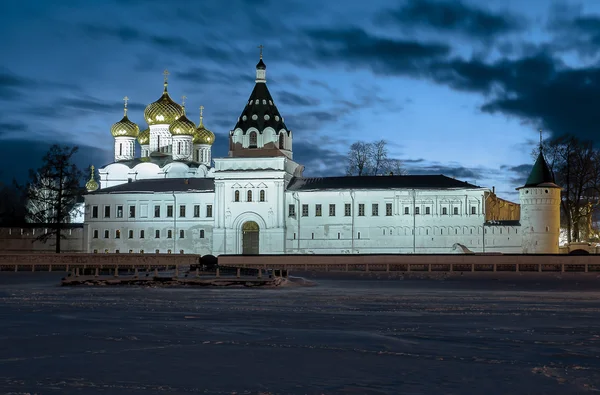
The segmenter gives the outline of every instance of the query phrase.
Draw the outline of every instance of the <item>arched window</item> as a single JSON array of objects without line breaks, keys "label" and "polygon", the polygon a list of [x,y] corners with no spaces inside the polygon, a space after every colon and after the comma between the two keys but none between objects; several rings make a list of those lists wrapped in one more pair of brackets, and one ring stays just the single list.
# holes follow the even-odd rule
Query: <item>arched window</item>
[{"label": "arched window", "polygon": [[234,194],[234,200],[235,202],[239,202],[240,200],[240,194],[239,190],[236,190]]},{"label": "arched window", "polygon": [[265,202],[265,192],[264,190],[260,190],[259,194],[259,198],[260,202]]},{"label": "arched window", "polygon": [[181,154],[181,146],[182,146],[181,142],[178,142],[178,154]]},{"label": "arched window", "polygon": [[247,192],[247,200],[248,202],[252,202],[252,192],[253,191],[249,190]]},{"label": "arched window", "polygon": [[249,135],[249,148],[257,148],[257,133],[253,131]]},{"label": "arched window", "polygon": [[120,143],[119,146],[119,155],[122,155],[122,150],[123,146],[122,148],[122,143]]},{"label": "arched window", "polygon": [[284,134],[282,133],[280,133],[279,138],[279,149],[284,149]]}]

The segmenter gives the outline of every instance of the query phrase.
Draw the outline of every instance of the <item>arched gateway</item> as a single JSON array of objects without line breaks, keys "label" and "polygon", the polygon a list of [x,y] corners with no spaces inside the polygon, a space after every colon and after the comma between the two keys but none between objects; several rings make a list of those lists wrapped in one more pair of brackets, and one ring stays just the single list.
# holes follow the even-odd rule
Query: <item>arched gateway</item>
[{"label": "arched gateway", "polygon": [[256,222],[252,221],[248,221],[243,224],[242,229],[242,253],[251,255],[254,254],[259,254],[259,226]]}]

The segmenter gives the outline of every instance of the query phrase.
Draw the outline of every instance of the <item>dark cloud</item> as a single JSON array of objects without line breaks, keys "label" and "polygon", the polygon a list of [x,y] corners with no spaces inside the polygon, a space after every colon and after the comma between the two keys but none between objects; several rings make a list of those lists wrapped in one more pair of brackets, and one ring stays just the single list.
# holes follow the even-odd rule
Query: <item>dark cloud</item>
[{"label": "dark cloud", "polygon": [[530,173],[533,166],[532,164],[522,164],[517,166],[505,165],[501,166],[501,170],[503,170],[507,175],[512,185],[519,185],[517,186],[525,185],[527,179]]},{"label": "dark cloud", "polygon": [[278,90],[273,93],[275,101],[284,105],[297,106],[316,106],[320,104],[320,100],[316,98],[302,95],[296,94],[292,92],[283,90]]},{"label": "dark cloud", "polygon": [[[354,30],[349,32],[343,29],[337,32],[331,31],[314,37],[315,49],[313,55],[321,62],[336,64],[345,64],[349,67],[368,69],[374,72],[402,76],[420,77],[458,90],[482,94],[486,100],[481,107],[482,112],[499,113],[515,117],[535,127],[540,126],[556,135],[571,133],[583,139],[590,139],[600,143],[600,135],[596,132],[600,121],[600,112],[597,108],[600,101],[600,67],[568,67],[561,61],[543,50],[532,52],[521,58],[504,58],[491,62],[475,58],[467,60],[456,57],[450,58],[443,56],[449,52],[441,45],[413,43],[414,48],[420,48],[414,52],[408,51],[406,57],[401,56],[402,51],[395,52],[392,48],[405,48],[406,42],[402,40],[382,39]],[[324,54],[319,45],[334,43],[337,49]]]},{"label": "dark cloud", "polygon": [[[423,67],[427,67],[433,60],[446,58],[450,52],[450,48],[447,44],[421,42],[401,39],[391,39],[372,35],[359,28],[336,29],[318,29],[306,31],[306,35],[311,41],[310,51],[313,59],[319,63],[324,62],[342,64],[352,69],[368,67],[377,74],[417,74]],[[302,59],[306,60],[303,54],[297,53]]]},{"label": "dark cloud", "polygon": [[196,84],[218,84],[222,86],[238,87],[241,84],[252,84],[255,80],[254,76],[251,72],[245,73],[241,73],[226,71],[222,69],[215,69],[214,67],[202,66],[197,66],[181,71],[174,71],[174,78],[179,79]]},{"label": "dark cloud", "polygon": [[308,177],[323,176],[335,176],[344,175],[346,171],[346,166],[347,160],[346,156],[332,149],[327,148],[318,140],[314,142],[300,141],[294,140],[293,147],[294,153],[294,157],[305,166],[305,170],[304,175]]},{"label": "dark cloud", "polygon": [[456,33],[476,39],[488,40],[504,34],[522,30],[525,26],[525,22],[522,18],[515,15],[496,13],[468,5],[461,1],[456,0],[452,1],[410,0],[400,8],[383,11],[377,19],[382,22],[390,24],[396,24],[402,27],[423,27],[446,33]]},{"label": "dark cloud", "polygon": [[26,124],[21,122],[0,122],[0,133],[5,134],[3,133],[9,132],[7,133],[18,132],[25,132],[28,128]]},{"label": "dark cloud", "polygon": [[[19,166],[13,166],[9,169],[0,173],[0,182],[11,183],[14,178],[22,184],[28,180],[29,169],[38,169],[42,164],[42,158],[46,154],[53,143],[49,142],[17,140],[2,140],[2,145],[4,149],[3,156],[3,160],[7,163],[19,163],[23,165]],[[79,146],[79,150],[74,157],[74,163],[82,170],[86,169],[90,164],[98,165],[110,163],[113,157],[112,146],[109,151],[99,147]],[[25,151],[27,154],[28,161],[23,164],[22,157]]]},{"label": "dark cloud", "polygon": [[115,39],[126,44],[139,44],[146,45],[150,48],[172,52],[176,52],[179,54],[192,59],[209,59],[215,61],[230,62],[235,62],[239,57],[239,51],[231,46],[221,45],[211,45],[210,41],[192,42],[185,38],[180,36],[159,35],[148,33],[138,29],[126,26],[118,26],[114,27],[104,26],[98,26],[90,24],[85,24],[81,26],[81,32],[91,39],[98,40],[109,38]]},{"label": "dark cloud", "polygon": [[[411,162],[410,160],[403,160],[403,162],[406,166],[409,174],[419,175],[436,174],[440,174],[462,180],[468,181],[472,183],[477,183],[477,180],[483,180],[486,175],[486,170],[482,168],[471,168],[465,167],[459,164],[452,164],[448,165],[435,162],[426,162],[420,159]],[[413,166],[418,163],[422,163],[421,165]]]}]

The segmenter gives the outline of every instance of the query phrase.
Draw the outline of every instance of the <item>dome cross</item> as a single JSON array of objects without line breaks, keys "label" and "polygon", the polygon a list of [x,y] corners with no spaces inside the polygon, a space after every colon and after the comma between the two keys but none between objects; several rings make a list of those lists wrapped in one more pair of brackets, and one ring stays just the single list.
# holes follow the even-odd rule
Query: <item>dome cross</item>
[{"label": "dome cross", "polygon": [[182,106],[185,107],[185,101],[187,98],[187,96],[183,95],[182,98]]},{"label": "dome cross", "polygon": [[200,110],[200,126],[204,125],[203,124],[203,112],[204,106],[201,105],[199,108]]},{"label": "dome cross", "polygon": [[127,107],[129,99],[126,95],[123,99],[124,101],[124,114],[126,117],[127,113]]},{"label": "dome cross", "polygon": [[263,59],[263,50],[264,46],[262,44],[257,47],[260,49],[260,59]]}]

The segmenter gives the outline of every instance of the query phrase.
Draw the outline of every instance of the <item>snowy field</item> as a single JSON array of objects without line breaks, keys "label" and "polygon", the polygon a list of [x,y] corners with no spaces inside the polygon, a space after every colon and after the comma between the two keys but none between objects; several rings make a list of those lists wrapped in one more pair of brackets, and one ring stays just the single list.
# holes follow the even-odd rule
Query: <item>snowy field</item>
[{"label": "snowy field", "polygon": [[353,274],[304,274],[318,285],[313,287],[293,286],[274,289],[57,287],[61,273],[0,273],[0,394],[10,394],[362,394],[580,394],[600,392],[600,279],[592,275],[505,276],[500,279],[482,276],[479,280],[458,277],[444,281],[390,278]]}]

